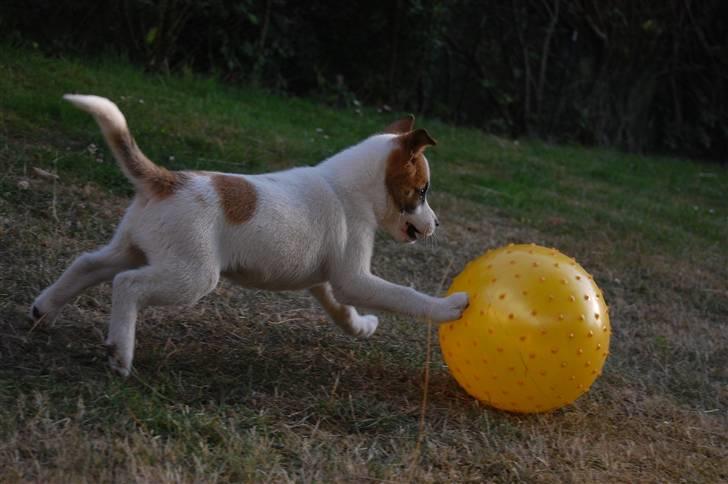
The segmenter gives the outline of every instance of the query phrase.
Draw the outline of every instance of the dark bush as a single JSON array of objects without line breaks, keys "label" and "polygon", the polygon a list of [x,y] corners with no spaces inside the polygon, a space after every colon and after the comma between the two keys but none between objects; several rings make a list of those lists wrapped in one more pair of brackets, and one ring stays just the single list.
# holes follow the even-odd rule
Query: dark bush
[{"label": "dark bush", "polygon": [[286,93],[316,97],[342,106],[361,101],[428,114],[515,137],[533,136],[551,140],[613,146],[631,151],[650,151],[716,159],[725,163],[728,146],[728,28],[728,2],[721,0],[646,0],[639,2],[606,2],[598,0],[507,0],[494,1],[376,0],[351,2],[271,0],[129,0],[91,1],[7,0],[0,5],[0,33],[10,42],[35,43],[50,54],[73,52],[99,55],[113,50],[152,70],[171,71],[185,68],[212,73],[232,82],[252,82]]}]

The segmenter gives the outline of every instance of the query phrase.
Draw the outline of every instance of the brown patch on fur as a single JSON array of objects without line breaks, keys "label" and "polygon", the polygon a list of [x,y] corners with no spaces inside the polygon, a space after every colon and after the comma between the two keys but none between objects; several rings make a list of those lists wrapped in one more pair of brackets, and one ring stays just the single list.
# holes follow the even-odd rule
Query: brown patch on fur
[{"label": "brown patch on fur", "polygon": [[427,166],[424,157],[421,152],[413,156],[403,149],[396,149],[390,155],[387,161],[386,178],[386,185],[389,193],[399,208],[405,210],[414,210],[420,202],[421,197],[419,192],[428,182]]},{"label": "brown patch on fur", "polygon": [[223,210],[227,221],[233,224],[241,224],[249,220],[253,215],[255,211],[257,203],[257,198],[255,187],[247,180],[241,176],[235,176],[222,174],[212,175],[212,183],[220,198]]},{"label": "brown patch on fur", "polygon": [[419,191],[429,182],[428,175],[427,163],[423,155],[424,149],[429,145],[433,145],[437,142],[423,129],[419,129],[400,136],[398,140],[399,146],[393,150],[387,161],[387,165],[385,182],[389,193],[399,208],[403,210],[414,210],[421,203],[422,197]]},{"label": "brown patch on fur", "polygon": [[171,171],[157,165],[147,158],[139,148],[131,135],[128,131],[117,131],[108,134],[108,142],[129,177],[143,186],[149,194],[159,198],[166,198],[176,192],[190,178],[185,173]]},{"label": "brown patch on fur", "polygon": [[385,128],[383,132],[390,134],[403,134],[409,132],[414,128],[415,120],[414,115],[410,114],[406,116],[406,117],[394,122]]}]

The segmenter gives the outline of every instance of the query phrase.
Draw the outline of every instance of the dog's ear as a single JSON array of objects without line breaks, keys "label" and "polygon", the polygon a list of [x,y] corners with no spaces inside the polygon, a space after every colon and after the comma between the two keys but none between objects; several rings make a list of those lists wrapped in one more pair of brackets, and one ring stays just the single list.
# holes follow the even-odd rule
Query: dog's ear
[{"label": "dog's ear", "polygon": [[391,124],[385,128],[383,132],[389,134],[402,134],[410,132],[414,127],[415,119],[414,115],[410,114],[405,117]]},{"label": "dog's ear", "polygon": [[421,152],[428,146],[433,146],[437,144],[436,140],[431,137],[425,129],[420,128],[402,135],[401,139],[408,152],[413,155]]}]

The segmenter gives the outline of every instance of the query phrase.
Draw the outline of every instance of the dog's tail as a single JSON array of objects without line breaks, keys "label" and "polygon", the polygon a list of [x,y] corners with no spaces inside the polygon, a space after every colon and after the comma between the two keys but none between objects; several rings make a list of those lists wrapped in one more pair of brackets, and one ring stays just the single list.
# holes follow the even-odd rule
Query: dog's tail
[{"label": "dog's tail", "polygon": [[62,97],[78,108],[91,114],[95,119],[100,127],[106,141],[124,173],[135,186],[138,191],[148,195],[154,195],[162,198],[172,194],[184,180],[183,173],[173,172],[157,165],[147,158],[137,145],[129,131],[125,118],[117,106],[106,98],[90,95],[67,94]]}]

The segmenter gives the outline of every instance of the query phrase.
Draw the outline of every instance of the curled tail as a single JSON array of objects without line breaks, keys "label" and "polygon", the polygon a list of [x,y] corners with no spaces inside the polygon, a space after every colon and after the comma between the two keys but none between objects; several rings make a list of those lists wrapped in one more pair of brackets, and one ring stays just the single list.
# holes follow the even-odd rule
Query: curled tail
[{"label": "curled tail", "polygon": [[116,105],[108,99],[99,96],[67,94],[62,97],[78,108],[91,114],[95,119],[100,127],[106,141],[124,173],[135,186],[138,192],[163,198],[172,194],[184,182],[184,175],[178,172],[173,172],[157,165],[147,158],[137,145],[129,131],[125,118]]}]

